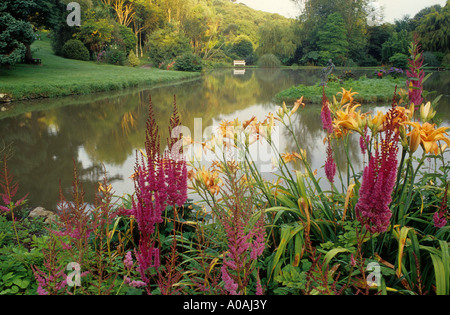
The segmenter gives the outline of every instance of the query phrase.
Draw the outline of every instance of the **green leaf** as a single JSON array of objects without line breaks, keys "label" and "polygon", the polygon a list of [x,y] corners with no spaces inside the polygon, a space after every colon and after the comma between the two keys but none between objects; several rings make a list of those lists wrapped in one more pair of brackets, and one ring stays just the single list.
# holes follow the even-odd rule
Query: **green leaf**
[{"label": "green leaf", "polygon": [[334,258],[337,254],[346,252],[350,252],[350,250],[345,248],[335,248],[327,252],[324,259],[323,271],[325,271],[326,265],[327,267],[332,258]]}]

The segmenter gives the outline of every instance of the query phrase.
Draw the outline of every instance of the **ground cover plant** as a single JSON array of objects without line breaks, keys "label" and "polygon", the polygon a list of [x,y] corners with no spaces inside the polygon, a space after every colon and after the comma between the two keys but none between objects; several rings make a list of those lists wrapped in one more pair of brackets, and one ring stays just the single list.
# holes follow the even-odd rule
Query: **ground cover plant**
[{"label": "ground cover plant", "polygon": [[[358,79],[351,77],[346,77],[342,80],[334,76],[327,84],[327,87],[325,92],[327,97],[330,99],[344,88],[348,90],[358,91],[358,94],[354,96],[355,100],[363,104],[372,103],[388,102],[392,97],[392,92],[396,86],[405,86],[405,78],[400,77],[396,78],[389,76],[383,79],[362,77]],[[276,102],[281,104],[282,102],[291,103],[291,104],[301,97],[305,103],[313,103],[320,104],[322,101],[322,87],[321,83],[314,84],[316,85],[309,86],[301,84],[287,89],[278,93],[275,97]]]},{"label": "ground cover plant", "polygon": [[[321,113],[327,151],[325,178],[319,178],[308,162],[305,151],[295,136],[292,119],[306,105],[301,97],[291,108],[284,104],[260,122],[255,116],[246,121],[223,121],[215,135],[199,144],[179,133],[182,122],[174,99],[173,113],[168,124],[170,139],[161,140],[158,122],[150,99],[145,148],[137,153],[134,174],[135,194],[116,200],[106,175],[97,188],[95,202],[89,205],[84,198],[85,192],[75,167],[71,196],[60,193],[59,219],[43,227],[43,222],[30,222],[20,215],[26,196],[17,196],[17,186],[4,158],[1,163],[0,184],[0,241],[1,249],[0,294],[80,294],[84,295],[117,294],[186,294],[349,295],[361,294],[398,295],[450,295],[450,233],[448,206],[450,168],[446,159],[450,142],[447,127],[438,127],[434,121],[437,103],[423,99],[423,54],[416,42],[411,45],[408,74],[409,90],[393,89],[387,112],[366,112],[356,98],[358,90],[343,88],[330,99],[326,94],[327,87],[322,86]],[[276,180],[268,181],[252,161],[250,147],[259,141],[268,143],[276,153]],[[294,152],[276,152],[273,135],[275,125],[282,125],[293,137],[296,147]],[[187,160],[181,149],[196,145],[216,156],[210,167]],[[348,157],[348,149],[352,134],[357,135],[364,161],[362,172],[358,172]],[[347,154],[347,164],[336,163],[335,150],[342,146]],[[195,191],[203,201],[194,203],[187,198],[190,190]],[[232,150],[240,155],[241,159],[233,159]]]}]

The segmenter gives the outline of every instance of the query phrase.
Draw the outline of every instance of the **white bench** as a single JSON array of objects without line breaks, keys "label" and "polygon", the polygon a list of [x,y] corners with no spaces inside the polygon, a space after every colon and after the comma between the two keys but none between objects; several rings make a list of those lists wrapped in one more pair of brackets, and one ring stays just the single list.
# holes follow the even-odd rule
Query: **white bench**
[{"label": "white bench", "polygon": [[244,66],[245,68],[246,64],[245,60],[234,60],[233,65],[234,66]]}]

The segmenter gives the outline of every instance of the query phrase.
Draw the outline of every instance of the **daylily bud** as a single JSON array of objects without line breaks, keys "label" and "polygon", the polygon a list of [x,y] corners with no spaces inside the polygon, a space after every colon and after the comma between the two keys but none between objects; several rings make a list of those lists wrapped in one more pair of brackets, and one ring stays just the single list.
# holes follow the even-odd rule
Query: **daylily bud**
[{"label": "daylily bud", "polygon": [[416,151],[419,145],[421,140],[420,135],[420,131],[417,129],[413,129],[410,134],[409,147],[410,152],[413,153]]},{"label": "daylily bud", "polygon": [[436,113],[431,106],[431,104],[429,101],[426,105],[422,104],[420,108],[420,115],[423,122],[426,122],[430,120],[434,117]]}]

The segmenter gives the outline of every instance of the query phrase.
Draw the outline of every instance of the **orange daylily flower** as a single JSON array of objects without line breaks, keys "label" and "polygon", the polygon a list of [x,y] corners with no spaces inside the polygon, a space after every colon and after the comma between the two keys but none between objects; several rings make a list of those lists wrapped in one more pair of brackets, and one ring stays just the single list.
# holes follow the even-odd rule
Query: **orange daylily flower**
[{"label": "orange daylily flower", "polygon": [[207,170],[203,165],[202,169],[197,171],[197,173],[192,172],[188,172],[188,178],[190,178],[198,183],[203,185],[207,189],[214,195],[218,194],[220,190],[220,183],[222,182],[217,171],[211,171]]},{"label": "orange daylily flower", "polygon": [[355,109],[362,105],[358,104],[352,106],[348,104],[343,107],[344,109],[337,110],[335,114],[336,117],[333,122],[335,126],[339,126],[350,130],[354,130],[362,134],[364,133],[365,121],[365,114],[363,114],[359,111],[355,111]]},{"label": "orange daylily flower", "polygon": [[[411,125],[415,129],[408,134],[411,138],[416,138],[420,136],[420,143],[424,149],[425,153],[434,153],[436,156],[439,152],[439,148],[438,141],[444,141],[450,147],[450,139],[445,136],[449,136],[447,131],[450,127],[444,127],[436,128],[436,124],[431,124],[426,122],[422,125],[416,122],[406,122],[406,124]],[[418,141],[417,138],[413,141]]]},{"label": "orange daylily flower", "polygon": [[[293,152],[291,153],[287,153],[281,154],[282,158],[285,163],[288,163],[295,160],[296,159],[302,160],[302,156],[298,153],[297,152]],[[305,156],[307,151],[303,150],[301,152],[303,156]]]},{"label": "orange daylily flower", "polygon": [[348,91],[343,88],[342,87],[342,92],[338,92],[337,94],[341,94],[342,95],[340,105],[341,103],[341,106],[345,104],[350,103],[350,105],[353,101],[353,95],[358,94],[360,93],[355,92],[351,93],[352,88],[351,87]]}]

